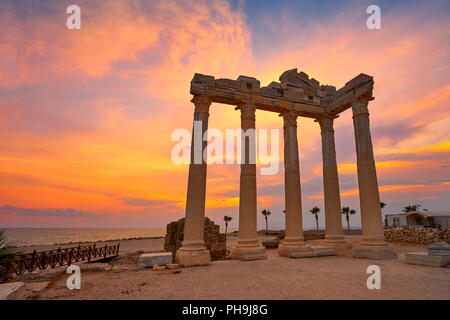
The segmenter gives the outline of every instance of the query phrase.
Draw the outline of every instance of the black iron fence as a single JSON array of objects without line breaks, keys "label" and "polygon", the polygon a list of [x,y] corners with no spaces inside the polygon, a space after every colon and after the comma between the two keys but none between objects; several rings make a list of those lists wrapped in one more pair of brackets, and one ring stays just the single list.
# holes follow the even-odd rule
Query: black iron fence
[{"label": "black iron fence", "polygon": [[63,266],[68,266],[74,263],[81,262],[90,262],[113,258],[118,255],[120,244],[115,245],[98,247],[95,244],[91,246],[81,246],[69,248],[60,248],[53,250],[38,252],[35,251],[31,253],[16,256],[14,260],[7,266],[8,273],[17,275],[18,276],[26,272],[32,272],[36,270],[44,270],[48,268],[55,268]]}]

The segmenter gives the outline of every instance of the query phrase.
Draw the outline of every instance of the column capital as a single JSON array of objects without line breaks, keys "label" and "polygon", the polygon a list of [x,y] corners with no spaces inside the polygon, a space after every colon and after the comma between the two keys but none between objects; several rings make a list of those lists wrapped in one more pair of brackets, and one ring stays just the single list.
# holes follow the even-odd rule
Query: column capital
[{"label": "column capital", "polygon": [[297,127],[297,121],[298,113],[294,110],[286,110],[288,111],[284,111],[281,115],[283,117],[284,123],[284,127]]},{"label": "column capital", "polygon": [[326,132],[326,131],[330,132],[334,132],[333,126],[334,122],[334,119],[338,117],[335,116],[325,116],[321,117],[316,119],[318,120],[316,120],[319,124],[321,128],[321,132]]},{"label": "column capital", "polygon": [[241,119],[255,119],[256,106],[251,102],[243,102],[238,105],[237,109],[240,109],[241,111]]},{"label": "column capital", "polygon": [[212,102],[211,98],[209,96],[201,95],[195,95],[191,101],[195,106],[195,112],[201,112],[208,113],[209,111],[210,106]]},{"label": "column capital", "polygon": [[368,115],[369,115],[368,106],[368,101],[356,100],[351,102],[352,109],[353,113],[353,117],[365,114]]}]

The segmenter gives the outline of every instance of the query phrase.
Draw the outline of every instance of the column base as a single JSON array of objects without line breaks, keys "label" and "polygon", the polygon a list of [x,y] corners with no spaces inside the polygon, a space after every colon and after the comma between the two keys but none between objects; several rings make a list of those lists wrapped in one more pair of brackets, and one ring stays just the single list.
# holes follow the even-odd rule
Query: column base
[{"label": "column base", "polygon": [[266,251],[264,247],[262,247],[258,240],[238,240],[237,245],[231,249],[230,258],[238,260],[243,260],[247,261],[252,260],[262,260],[267,258]]},{"label": "column base", "polygon": [[350,243],[344,240],[343,242],[330,242],[324,241],[325,244],[330,246],[334,248],[336,252],[336,255],[341,256],[350,256],[352,255],[352,251],[353,245]]},{"label": "column base", "polygon": [[311,247],[311,246],[302,240],[294,241],[286,239],[278,246],[278,252],[279,256],[286,257],[296,258],[307,257],[311,257],[315,256]]},{"label": "column base", "polygon": [[326,235],[325,238],[325,242],[330,244],[339,243],[345,243],[346,241],[343,235]]},{"label": "column base", "polygon": [[175,262],[184,267],[199,266],[210,265],[211,261],[210,252],[206,248],[200,249],[184,248],[182,247],[176,251]]},{"label": "column base", "polygon": [[378,244],[367,244],[362,242],[359,244],[355,244],[353,247],[353,257],[358,258],[373,259],[378,260],[393,259],[397,259],[397,254],[394,246],[383,243],[378,242]]}]

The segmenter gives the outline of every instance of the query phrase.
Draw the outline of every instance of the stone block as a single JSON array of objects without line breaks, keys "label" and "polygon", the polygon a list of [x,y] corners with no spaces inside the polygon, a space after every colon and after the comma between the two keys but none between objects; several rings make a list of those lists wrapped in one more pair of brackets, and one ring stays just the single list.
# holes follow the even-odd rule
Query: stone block
[{"label": "stone block", "polygon": [[166,268],[166,266],[155,265],[151,268],[155,271],[164,271]]},{"label": "stone block", "polygon": [[450,244],[448,244],[444,242],[439,242],[432,245],[428,246],[428,253],[429,255],[438,256],[450,256]]},{"label": "stone block", "polygon": [[211,263],[211,259],[210,252],[207,250],[191,250],[193,251],[178,250],[176,253],[175,262],[179,264],[180,266],[184,267],[199,266],[208,265]]},{"label": "stone block", "polygon": [[[223,259],[227,257],[226,243],[226,238],[225,234],[220,234],[220,226],[216,224],[208,218],[206,216],[204,219],[204,240],[206,248],[211,251],[211,259],[216,260]],[[184,234],[184,228],[185,220],[184,218],[177,221],[169,223],[167,226],[167,232],[172,232],[166,234],[165,238],[164,249],[168,251],[172,252],[174,259],[176,256],[177,251],[182,245]]]},{"label": "stone block", "polygon": [[301,89],[289,89],[283,91],[283,97],[285,97],[287,99],[299,101],[303,100],[304,96],[304,91]]},{"label": "stone block", "polygon": [[83,263],[79,265],[80,269],[83,272],[87,272],[89,271],[94,272],[98,272],[109,271],[113,268],[112,267],[110,264],[106,263]]},{"label": "stone block", "polygon": [[0,300],[13,300],[19,297],[19,296],[23,291],[25,286],[25,282],[15,282],[11,283],[8,283],[0,284]]},{"label": "stone block", "polygon": [[343,256],[351,256],[353,247],[352,243],[350,242],[342,241],[344,242],[331,242],[325,241],[326,244],[334,247],[336,251],[336,255]]},{"label": "stone block", "polygon": [[294,258],[301,258],[314,257],[314,254],[312,249],[310,245],[305,243],[306,244],[300,245],[301,244],[296,245],[290,244],[280,243],[278,247],[278,255],[280,256]]},{"label": "stone block", "polygon": [[166,268],[169,270],[175,270],[179,268],[180,267],[179,264],[170,264],[166,265]]},{"label": "stone block", "polygon": [[398,258],[394,247],[387,245],[362,245],[358,244],[353,247],[353,257],[358,258],[372,259],[379,260],[389,259],[393,259]]},{"label": "stone block", "polygon": [[227,251],[226,244],[224,243],[213,243],[211,246],[210,253],[211,251],[211,259],[214,260],[219,260],[225,258],[227,255]]},{"label": "stone block", "polygon": [[160,253],[154,253],[142,254],[139,258],[139,265],[143,267],[152,267],[155,265],[164,266],[172,263],[172,253],[170,252],[164,252]]},{"label": "stone block", "polygon": [[240,82],[234,80],[228,79],[217,79],[215,82],[216,85],[218,86],[222,86],[236,89],[240,89],[241,87],[241,86]]},{"label": "stone block", "polygon": [[437,255],[430,255],[426,252],[410,252],[405,254],[405,262],[409,264],[413,264],[418,265],[434,267],[444,267],[448,265],[450,265],[450,256],[446,255],[447,256]]},{"label": "stone block", "polygon": [[264,88],[261,88],[261,94],[264,95],[272,97],[281,97],[281,94],[279,90],[275,88],[266,87],[262,87]]},{"label": "stone block", "polygon": [[266,259],[267,257],[266,253],[265,248],[261,246],[249,247],[241,247],[237,246],[231,249],[231,258],[234,259],[247,261],[254,260],[259,260]]},{"label": "stone block", "polygon": [[311,79],[310,79],[309,83],[313,86],[318,89],[320,88],[320,84],[319,81],[313,78]]},{"label": "stone block", "polygon": [[336,255],[336,250],[334,247],[330,246],[311,246],[314,256],[331,256]]},{"label": "stone block", "polygon": [[241,89],[246,90],[254,91],[255,92],[259,92],[260,88],[260,83],[256,78],[244,76],[239,76],[237,80],[238,81],[241,83]]}]

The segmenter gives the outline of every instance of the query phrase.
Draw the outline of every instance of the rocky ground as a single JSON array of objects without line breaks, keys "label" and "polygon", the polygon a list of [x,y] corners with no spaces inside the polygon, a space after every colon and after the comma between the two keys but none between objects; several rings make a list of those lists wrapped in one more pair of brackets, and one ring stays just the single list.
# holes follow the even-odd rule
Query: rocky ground
[{"label": "rocky ground", "polygon": [[[66,283],[68,276],[64,268],[25,275],[18,279],[27,283],[17,298],[22,299],[408,299],[450,299],[450,268],[436,268],[408,265],[403,262],[405,252],[426,250],[426,245],[397,245],[398,259],[381,261],[360,259],[355,259],[349,256],[337,256],[296,259],[282,258],[277,255],[276,249],[267,250],[268,256],[267,260],[245,262],[232,260],[216,261],[209,266],[165,271],[155,271],[138,267],[137,260],[142,251],[148,252],[161,250],[163,243],[161,239],[152,240],[130,240],[122,245],[123,250],[119,257],[107,263],[82,265],[81,290],[67,290]],[[367,290],[366,281],[369,276],[366,272],[368,265],[378,265],[381,269],[381,290]],[[346,254],[350,254],[351,243],[359,240],[359,236],[351,236],[347,238],[350,243]],[[229,237],[227,245],[232,246],[237,237]],[[314,240],[312,244],[320,244],[320,240]]]}]

